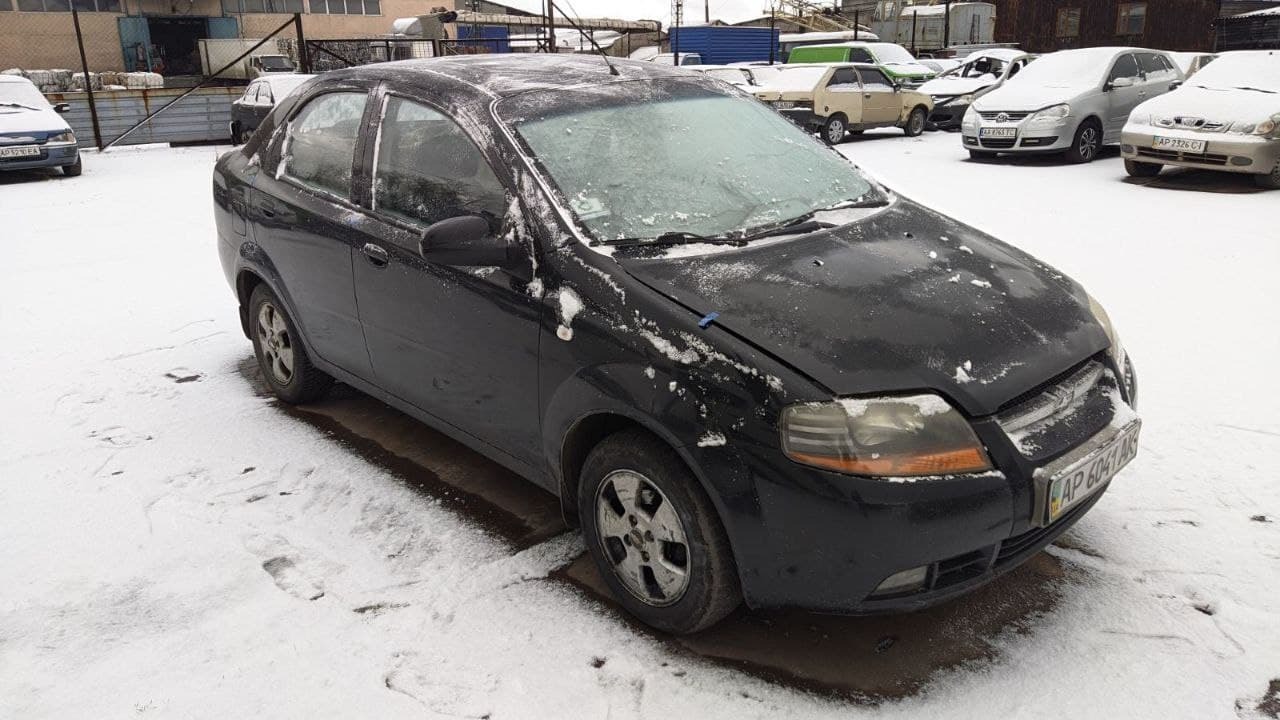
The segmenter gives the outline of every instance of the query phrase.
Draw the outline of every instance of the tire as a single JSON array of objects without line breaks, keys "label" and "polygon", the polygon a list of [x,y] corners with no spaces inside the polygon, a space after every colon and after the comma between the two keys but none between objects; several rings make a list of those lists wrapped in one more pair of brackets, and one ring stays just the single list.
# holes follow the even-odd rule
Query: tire
[{"label": "tire", "polygon": [[848,130],[848,125],[845,117],[841,114],[837,113],[828,117],[822,127],[820,133],[824,142],[829,145],[833,146],[843,142]]},{"label": "tire", "polygon": [[1076,131],[1071,145],[1064,153],[1064,157],[1068,162],[1081,164],[1090,162],[1096,158],[1102,147],[1102,139],[1103,133],[1101,125],[1094,119],[1090,118],[1081,122]]},{"label": "tire", "polygon": [[924,107],[916,107],[911,112],[903,128],[905,135],[909,137],[915,137],[920,135],[924,132],[927,121],[927,112]]},{"label": "tire", "polygon": [[969,151],[970,159],[974,161],[988,161],[993,160],[999,155],[994,152],[970,149]]},{"label": "tire", "polygon": [[616,599],[631,615],[659,630],[675,634],[688,634],[710,627],[732,612],[741,603],[741,589],[729,541],[709,497],[675,451],[653,435],[639,430],[626,430],[605,438],[588,454],[579,479],[578,506],[586,543],[600,573]]},{"label": "tire", "polygon": [[333,384],[333,378],[317,369],[312,365],[300,340],[295,325],[284,306],[265,284],[259,284],[250,297],[249,312],[250,332],[256,357],[268,385],[279,399],[290,404],[300,404],[316,400],[323,396]]},{"label": "tire", "polygon": [[82,159],[78,155],[76,162],[71,165],[63,166],[62,169],[63,175],[67,177],[77,177],[81,175],[83,170]]},{"label": "tire", "polygon": [[1269,174],[1254,175],[1255,184],[1260,188],[1274,190],[1280,190],[1280,163],[1278,163]]},{"label": "tire", "polygon": [[1127,174],[1132,177],[1145,178],[1149,178],[1156,177],[1161,171],[1163,166],[1161,164],[1144,162],[1126,159],[1124,165]]}]

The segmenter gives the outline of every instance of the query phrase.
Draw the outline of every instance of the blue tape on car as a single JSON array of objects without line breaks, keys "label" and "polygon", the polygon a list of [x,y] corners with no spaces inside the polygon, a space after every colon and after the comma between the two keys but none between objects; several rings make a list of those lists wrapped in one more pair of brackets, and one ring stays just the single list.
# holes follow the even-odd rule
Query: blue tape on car
[{"label": "blue tape on car", "polygon": [[710,312],[700,320],[698,324],[700,328],[705,329],[711,325],[719,316],[719,312]]}]

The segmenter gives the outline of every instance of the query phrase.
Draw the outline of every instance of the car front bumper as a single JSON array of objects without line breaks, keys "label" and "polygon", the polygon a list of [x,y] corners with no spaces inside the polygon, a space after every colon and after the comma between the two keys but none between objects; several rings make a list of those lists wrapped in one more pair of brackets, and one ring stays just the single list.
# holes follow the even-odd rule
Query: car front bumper
[{"label": "car front bumper", "polygon": [[970,105],[951,102],[946,102],[946,98],[935,98],[935,106],[928,117],[929,123],[939,129],[955,129],[960,127],[963,119]]},{"label": "car front bumper", "polygon": [[821,126],[825,119],[815,113],[812,108],[775,108],[779,113],[802,128],[811,129]]},{"label": "car front bumper", "polygon": [[[1215,132],[1211,133],[1177,128],[1163,128],[1130,123],[1122,130],[1121,153],[1124,158],[1135,161],[1248,174],[1269,174],[1280,162],[1280,141],[1257,136]],[[1156,137],[1206,141],[1205,151],[1201,154],[1153,148]]]},{"label": "car front bumper", "polygon": [[[963,144],[967,149],[1002,153],[1034,153],[1059,152],[1067,150],[1073,141],[1077,121],[1073,116],[1057,122],[1033,122],[1028,118],[1015,122],[1002,123],[980,119],[962,124]],[[983,128],[1013,128],[1016,134],[1010,138],[995,138],[983,137]]]},{"label": "car front bumper", "polygon": [[74,165],[78,159],[78,147],[73,143],[49,143],[40,146],[40,156],[0,159],[0,170],[17,170]]}]

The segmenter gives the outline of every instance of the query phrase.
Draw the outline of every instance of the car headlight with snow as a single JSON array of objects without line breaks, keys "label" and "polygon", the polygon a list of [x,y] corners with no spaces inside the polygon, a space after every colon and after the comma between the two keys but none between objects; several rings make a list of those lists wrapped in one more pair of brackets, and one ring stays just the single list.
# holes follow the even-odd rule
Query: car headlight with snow
[{"label": "car headlight with snow", "polygon": [[1095,318],[1103,328],[1110,342],[1108,353],[1114,361],[1117,368],[1122,372],[1124,371],[1126,355],[1121,340],[1108,314],[1099,302],[1090,295],[1088,298],[1091,311]]},{"label": "car headlight with snow", "polygon": [[969,129],[973,129],[977,127],[978,123],[978,114],[971,104],[965,111],[962,120],[962,127]]},{"label": "car headlight with snow", "polygon": [[1130,114],[1128,121],[1129,124],[1140,125],[1154,125],[1153,116],[1147,113],[1139,113],[1135,112]]},{"label": "car headlight with snow", "polygon": [[1069,104],[1059,104],[1038,111],[1032,114],[1029,119],[1028,125],[1058,125],[1070,115],[1071,110]]},{"label": "car headlight with snow", "polygon": [[847,474],[875,476],[924,476],[980,472],[992,469],[987,453],[966,419],[945,400],[934,393],[904,396],[890,396],[792,405],[783,410],[780,421],[782,449],[789,458],[799,463]]},{"label": "car headlight with snow", "polygon": [[76,139],[73,132],[68,131],[58,134],[49,136],[47,142],[54,143],[75,143]]},{"label": "car headlight with snow", "polygon": [[1280,133],[1276,133],[1280,126],[1280,113],[1276,113],[1266,120],[1257,124],[1253,129],[1253,134],[1273,138],[1280,137]]}]

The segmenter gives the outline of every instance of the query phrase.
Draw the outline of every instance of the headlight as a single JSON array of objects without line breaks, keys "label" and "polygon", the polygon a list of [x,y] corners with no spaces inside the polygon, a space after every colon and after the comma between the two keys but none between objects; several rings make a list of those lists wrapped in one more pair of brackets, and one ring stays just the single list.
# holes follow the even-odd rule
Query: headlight
[{"label": "headlight", "polygon": [[962,119],[962,124],[966,126],[975,126],[978,121],[978,114],[971,104],[966,110]]},{"label": "headlight", "polygon": [[1253,134],[1264,136],[1273,137],[1277,135],[1276,131],[1278,126],[1280,126],[1280,113],[1278,113],[1256,125],[1252,130]]},{"label": "headlight", "polygon": [[930,393],[909,396],[838,400],[834,402],[793,405],[784,409],[781,418],[782,447],[785,454],[796,462],[849,474],[881,476],[920,476],[978,472],[992,469],[989,458],[967,421],[941,397]]},{"label": "headlight", "polygon": [[960,96],[953,101],[955,104],[968,105],[972,104],[975,98],[974,94],[968,94]]},{"label": "headlight", "polygon": [[1034,113],[1030,117],[1030,123],[1038,123],[1053,124],[1061,121],[1070,115],[1070,106],[1067,104],[1061,104],[1042,109]]},{"label": "headlight", "polygon": [[1103,328],[1110,342],[1108,353],[1112,358],[1120,372],[1124,372],[1125,362],[1125,352],[1119,336],[1108,314],[1098,301],[1090,295],[1088,296],[1091,312]]},{"label": "headlight", "polygon": [[1154,125],[1152,115],[1145,113],[1132,113],[1128,119],[1129,123],[1141,125]]},{"label": "headlight", "polygon": [[77,142],[73,132],[69,131],[50,136],[47,141],[53,143],[72,143]]}]

